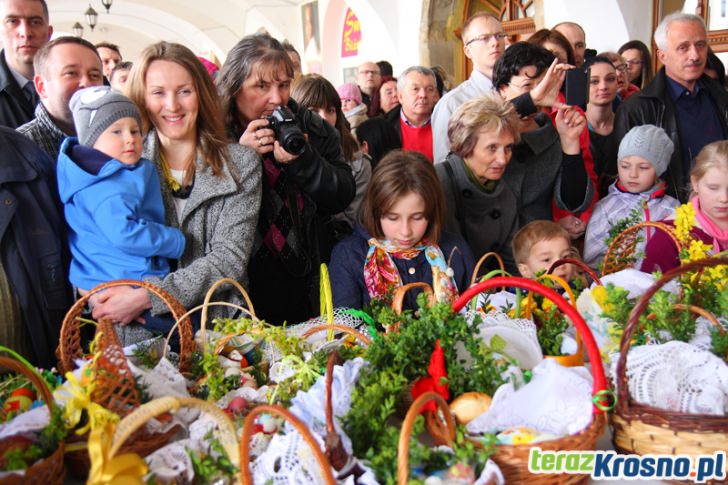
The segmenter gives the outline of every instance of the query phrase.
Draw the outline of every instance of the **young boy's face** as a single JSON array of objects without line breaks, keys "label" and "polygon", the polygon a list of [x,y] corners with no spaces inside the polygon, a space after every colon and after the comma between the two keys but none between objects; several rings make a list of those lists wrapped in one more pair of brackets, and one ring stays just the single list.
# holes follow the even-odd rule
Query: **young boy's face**
[{"label": "young boy's face", "polygon": [[657,179],[655,168],[648,160],[638,156],[628,156],[619,161],[618,166],[618,176],[621,184],[629,193],[639,193],[647,191],[654,186]]},{"label": "young boy's face", "polygon": [[118,120],[109,126],[98,138],[95,143],[93,148],[125,164],[130,165],[137,163],[141,157],[142,147],[142,138],[140,128],[136,120],[130,117],[126,117]]},{"label": "young boy's face", "polygon": [[[535,279],[537,273],[548,270],[554,262],[561,259],[570,257],[570,242],[565,238],[560,237],[538,241],[533,245],[525,262],[517,264],[519,271],[524,278]],[[567,279],[570,277],[570,265],[561,265],[554,271],[554,275]]]}]

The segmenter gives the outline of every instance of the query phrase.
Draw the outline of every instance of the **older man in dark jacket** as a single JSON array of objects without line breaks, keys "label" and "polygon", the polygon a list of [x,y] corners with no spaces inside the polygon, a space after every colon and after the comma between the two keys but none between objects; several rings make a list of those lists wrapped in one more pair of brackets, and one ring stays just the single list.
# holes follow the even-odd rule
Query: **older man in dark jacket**
[{"label": "older man in dark jacket", "polygon": [[5,127],[0,127],[0,144],[3,148],[0,158],[0,314],[2,321],[0,336],[2,343],[14,346],[38,366],[50,367],[56,364],[54,353],[58,343],[62,319],[72,302],[72,295],[67,278],[67,259],[65,224],[60,207],[52,162],[42,150],[22,135]]},{"label": "older man in dark jacket", "polygon": [[[689,192],[689,174],[696,156],[703,146],[714,141],[725,139],[728,132],[728,93],[716,82],[704,74],[707,55],[707,36],[703,18],[678,12],[666,17],[656,29],[654,37],[659,49],[658,56],[664,65],[651,83],[620,106],[616,114],[615,131],[618,141],[635,125],[651,124],[664,128],[676,146],[668,169],[663,177],[668,184],[667,193],[685,202]],[[608,173],[614,176],[617,172],[617,160],[613,160],[607,166]]]}]

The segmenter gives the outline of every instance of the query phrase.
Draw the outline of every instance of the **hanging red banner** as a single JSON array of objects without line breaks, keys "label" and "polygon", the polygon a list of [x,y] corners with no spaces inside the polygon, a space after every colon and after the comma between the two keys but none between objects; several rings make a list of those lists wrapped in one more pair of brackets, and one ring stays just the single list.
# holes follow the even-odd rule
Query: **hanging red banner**
[{"label": "hanging red banner", "polygon": [[351,9],[347,8],[342,36],[341,57],[350,57],[358,55],[358,47],[362,38],[360,22],[357,17]]}]

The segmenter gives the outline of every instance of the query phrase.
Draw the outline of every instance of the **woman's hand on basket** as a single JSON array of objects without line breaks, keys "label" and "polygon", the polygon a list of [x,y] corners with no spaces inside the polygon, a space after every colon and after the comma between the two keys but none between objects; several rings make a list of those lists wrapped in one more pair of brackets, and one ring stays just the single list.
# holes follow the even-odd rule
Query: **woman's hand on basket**
[{"label": "woman's hand on basket", "polygon": [[144,323],[141,314],[146,310],[151,308],[151,300],[146,289],[142,288],[135,288],[128,286],[121,286],[109,288],[91,298],[93,306],[93,317],[97,320],[104,317],[110,318],[115,322],[126,325],[134,321]]}]

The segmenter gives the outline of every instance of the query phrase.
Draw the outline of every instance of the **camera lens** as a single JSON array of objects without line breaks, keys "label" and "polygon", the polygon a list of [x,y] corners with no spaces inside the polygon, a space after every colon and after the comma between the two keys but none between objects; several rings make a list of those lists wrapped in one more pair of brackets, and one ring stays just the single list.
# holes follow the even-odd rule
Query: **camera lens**
[{"label": "camera lens", "polygon": [[305,150],[306,142],[304,134],[294,122],[282,124],[278,127],[277,138],[284,150],[293,155],[300,155]]},{"label": "camera lens", "polygon": [[292,132],[285,135],[282,143],[281,144],[284,150],[293,155],[299,155],[304,152],[306,142],[305,138],[301,132],[297,131],[298,132]]}]

